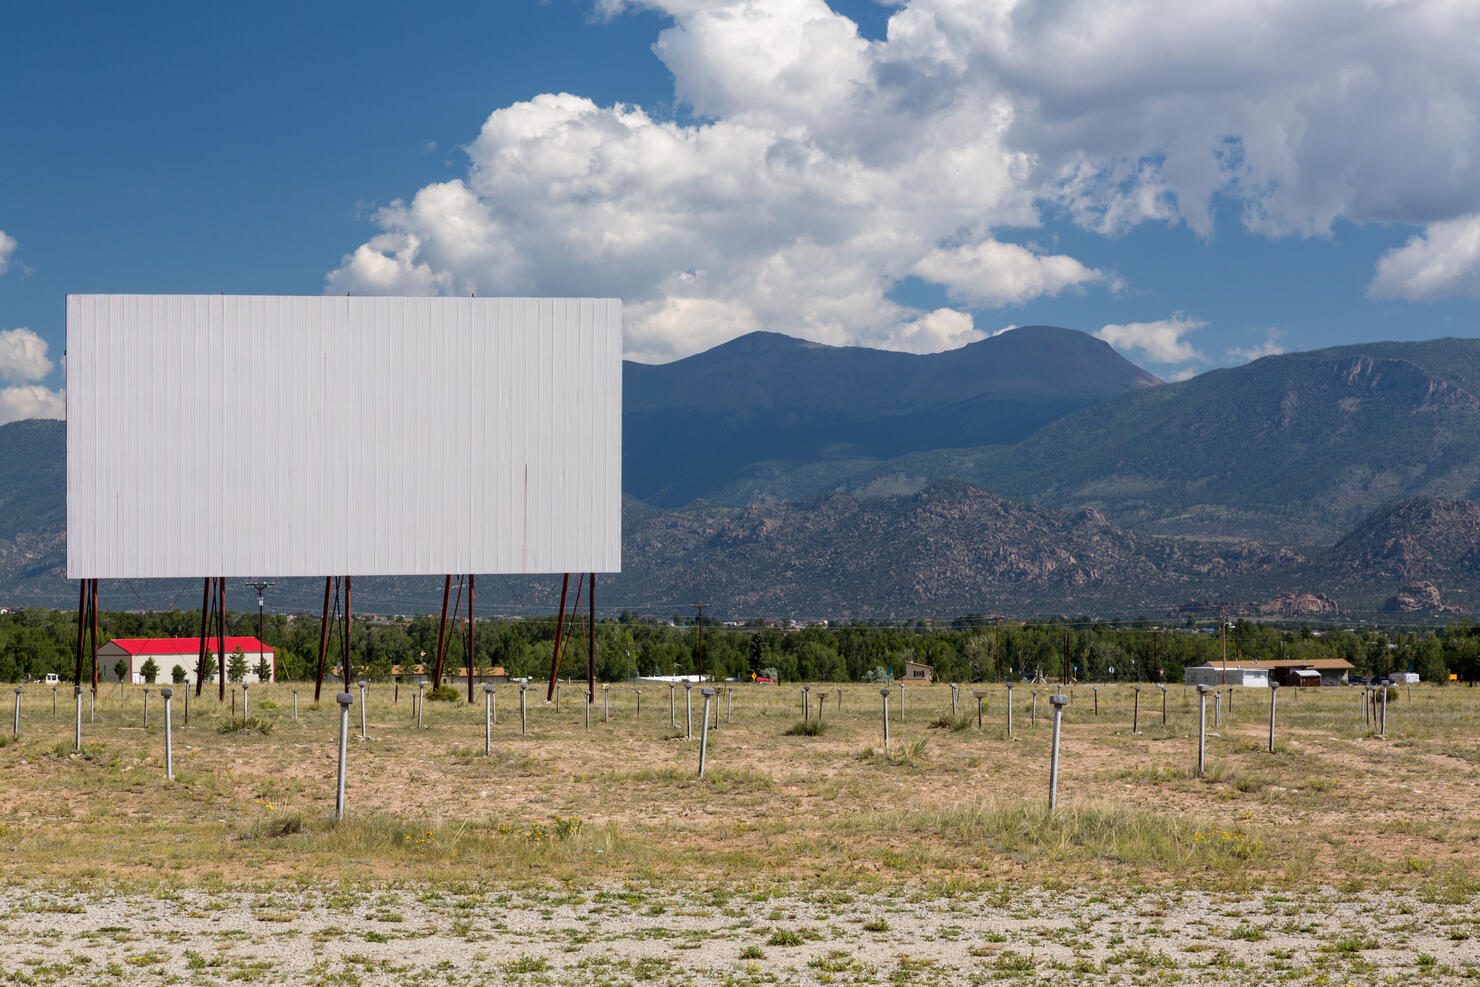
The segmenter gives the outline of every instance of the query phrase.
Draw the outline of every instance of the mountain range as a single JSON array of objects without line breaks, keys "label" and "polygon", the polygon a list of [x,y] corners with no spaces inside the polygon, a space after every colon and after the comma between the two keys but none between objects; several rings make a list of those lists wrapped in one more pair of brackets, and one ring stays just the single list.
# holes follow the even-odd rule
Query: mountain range
[{"label": "mountain range", "polygon": [[944,353],[920,355],[855,347],[832,347],[765,331],[750,334],[686,359],[663,365],[624,364],[623,490],[655,506],[672,507],[714,494],[755,463],[807,464],[843,460],[875,460],[928,451],[1015,443],[1050,422],[1114,396],[1155,387],[1160,380],[1121,357],[1109,345],[1084,333],[1048,326],[1026,326]]},{"label": "mountain range", "polygon": [[[808,343],[773,334],[753,334],[673,365],[624,367],[624,572],[603,582],[601,605],[669,612],[702,597],[721,615],[913,616],[967,612],[1157,614],[1192,606],[1258,614],[1313,617],[1384,608],[1444,614],[1466,611],[1480,588],[1480,341],[1459,339],[1353,346],[1273,357],[1164,385],[1088,335],[1054,327],[1026,327],[950,352],[925,357]],[[65,429],[60,422],[18,422],[0,428],[0,602],[69,605],[76,593],[63,581]],[[360,605],[385,612],[426,610],[440,601],[438,581],[356,580]],[[549,579],[510,576],[478,594],[492,608],[528,609],[552,596]],[[191,588],[184,583],[106,588],[118,605],[190,605]],[[287,582],[275,590],[282,606],[314,600],[321,584]]]},{"label": "mountain range", "polygon": [[1369,514],[1391,504],[1416,497],[1473,498],[1480,492],[1480,339],[1444,339],[1418,343],[1376,343],[1267,357],[1241,367],[1204,373],[1185,382],[1130,389],[1046,424],[1014,444],[919,451],[891,458],[854,457],[791,463],[775,458],[729,469],[700,492],[706,500],[732,504],[803,498],[827,492],[910,492],[942,478],[960,479],[1046,507],[1070,510],[1091,506],[1115,523],[1149,533],[1216,538],[1233,537],[1304,546],[1329,545]]}]

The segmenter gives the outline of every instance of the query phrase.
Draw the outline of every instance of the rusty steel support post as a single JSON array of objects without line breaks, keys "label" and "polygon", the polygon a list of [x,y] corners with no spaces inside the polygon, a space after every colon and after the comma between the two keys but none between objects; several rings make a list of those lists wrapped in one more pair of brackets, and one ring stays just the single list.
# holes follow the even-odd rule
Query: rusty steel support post
[{"label": "rusty steel support post", "polygon": [[550,701],[554,696],[559,667],[560,649],[562,642],[566,604],[570,574],[566,572],[563,576],[560,603],[558,612],[554,646],[552,654],[552,664],[547,691],[546,702]]},{"label": "rusty steel support post", "polygon": [[197,696],[201,695],[206,667],[206,657],[208,649],[207,640],[209,625],[210,603],[210,591],[211,585],[210,578],[206,577],[204,581],[199,655],[197,670],[197,679],[195,691]]},{"label": "rusty steel support post", "polygon": [[314,698],[316,705],[320,700],[325,669],[329,627],[330,605],[330,596],[333,577],[326,576],[325,583],[323,609]]},{"label": "rusty steel support post", "polygon": [[439,627],[439,633],[433,677],[433,688],[440,686],[443,667],[443,660],[446,632],[447,613],[451,587],[452,574],[447,574],[444,578],[444,590]]},{"label": "rusty steel support post", "polygon": [[594,596],[595,598],[596,575],[593,571],[589,576],[588,605],[589,616],[587,633],[588,639],[587,656],[588,698],[594,702],[595,639],[596,630],[595,628],[596,614]]},{"label": "rusty steel support post", "polygon": [[83,578],[79,585],[79,601],[78,606],[76,658],[74,676],[74,687],[80,688],[83,662],[83,652],[85,641],[86,612],[88,580]]},{"label": "rusty steel support post", "polygon": [[469,599],[468,626],[467,677],[468,700],[471,705],[474,701],[475,642],[475,578],[473,574],[468,574],[468,593]]},{"label": "rusty steel support post", "polygon": [[217,610],[219,701],[225,703],[225,694],[227,675],[225,647],[225,577],[217,577]]},{"label": "rusty steel support post", "polygon": [[345,605],[344,632],[343,689],[347,694],[350,686],[351,666],[352,615],[351,592],[351,579],[350,575],[344,575],[343,580]]},{"label": "rusty steel support post", "polygon": [[98,688],[98,675],[97,654],[99,633],[98,628],[98,579],[94,578],[91,582],[91,685],[94,707]]}]

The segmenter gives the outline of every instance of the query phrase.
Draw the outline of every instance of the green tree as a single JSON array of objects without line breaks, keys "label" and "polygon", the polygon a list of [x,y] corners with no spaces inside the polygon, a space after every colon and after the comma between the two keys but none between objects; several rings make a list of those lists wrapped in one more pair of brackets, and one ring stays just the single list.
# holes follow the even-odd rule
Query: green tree
[{"label": "green tree", "polygon": [[239,682],[243,680],[247,671],[247,662],[244,654],[240,647],[237,647],[228,658],[228,681]]},{"label": "green tree", "polygon": [[171,674],[171,679],[174,684],[178,685],[184,683],[187,677],[186,669],[177,663],[172,669]]},{"label": "green tree", "polygon": [[259,682],[267,682],[271,679],[272,669],[270,664],[264,655],[259,660],[254,670]]},{"label": "green tree", "polygon": [[113,667],[116,680],[123,681],[128,674],[129,668],[129,661],[125,658],[120,658]]},{"label": "green tree", "polygon": [[1414,663],[1421,680],[1426,682],[1447,683],[1449,671],[1444,661],[1442,648],[1437,640],[1429,638],[1417,644]]},{"label": "green tree", "polygon": [[151,684],[155,683],[160,670],[156,661],[151,657],[145,661],[140,670],[145,682]]}]

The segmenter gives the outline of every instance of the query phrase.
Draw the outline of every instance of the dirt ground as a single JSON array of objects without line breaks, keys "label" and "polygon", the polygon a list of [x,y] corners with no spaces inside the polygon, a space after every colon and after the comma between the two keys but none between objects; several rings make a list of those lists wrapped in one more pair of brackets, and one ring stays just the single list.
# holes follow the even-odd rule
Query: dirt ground
[{"label": "dirt ground", "polygon": [[[1196,692],[1171,686],[1163,726],[1159,689],[1122,686],[1066,689],[1057,813],[1047,814],[1051,688],[1017,687],[1010,738],[1002,686],[961,686],[954,720],[948,686],[908,686],[892,691],[887,750],[878,687],[812,685],[809,721],[824,693],[821,734],[790,733],[801,721],[801,687],[741,685],[717,697],[702,782],[697,776],[702,698],[694,689],[691,738],[680,687],[671,725],[666,685],[630,685],[598,691],[588,724],[579,686],[564,684],[559,712],[532,688],[522,734],[517,686],[499,685],[489,754],[484,753],[484,702],[427,703],[418,730],[410,689],[371,685],[361,740],[358,699],[351,709],[345,822],[333,822],[339,709],[300,685],[296,722],[291,685],[254,687],[246,728],[212,699],[173,704],[175,782],[165,780],[161,699],[152,689],[147,730],[142,688],[106,686],[93,719],[84,696],[82,753],[74,752],[72,696],[32,686],[23,694],[20,738],[0,748],[6,919],[0,974],[26,982],[203,982],[268,978],[291,983],[528,982],[588,983],[1175,982],[1429,983],[1480,975],[1474,940],[1480,869],[1480,690],[1417,686],[1392,699],[1384,737],[1365,718],[1358,688],[1279,691],[1274,753],[1268,749],[1269,691],[1240,689],[1209,704],[1206,772],[1198,778]],[[973,689],[987,692],[979,730]]]}]

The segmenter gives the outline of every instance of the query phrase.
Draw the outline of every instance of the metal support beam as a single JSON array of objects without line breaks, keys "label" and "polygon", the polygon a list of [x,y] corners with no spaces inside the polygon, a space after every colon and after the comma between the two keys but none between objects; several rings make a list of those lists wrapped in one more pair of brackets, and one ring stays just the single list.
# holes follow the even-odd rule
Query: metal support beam
[{"label": "metal support beam", "polygon": [[324,593],[323,610],[316,676],[314,700],[316,704],[320,701],[322,685],[325,671],[326,656],[328,639],[332,577],[326,577]]},{"label": "metal support beam", "polygon": [[563,576],[560,603],[557,618],[556,632],[546,701],[553,699],[558,675],[560,651],[562,640],[567,597],[570,574],[566,572]]},{"label": "metal support beam", "polygon": [[471,705],[474,701],[475,638],[475,613],[474,609],[475,595],[475,578],[474,574],[468,574],[468,595],[469,599],[467,655],[467,678],[468,700]]}]

